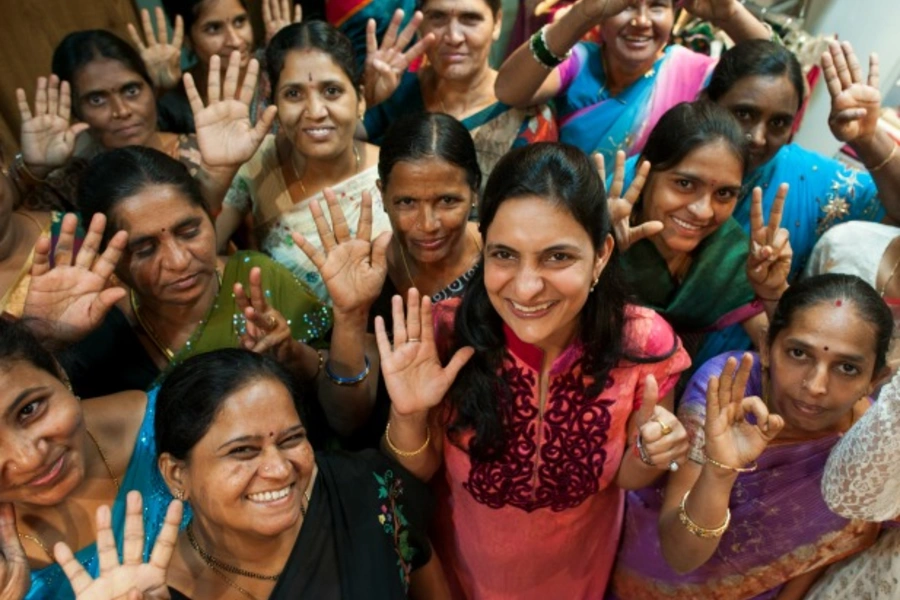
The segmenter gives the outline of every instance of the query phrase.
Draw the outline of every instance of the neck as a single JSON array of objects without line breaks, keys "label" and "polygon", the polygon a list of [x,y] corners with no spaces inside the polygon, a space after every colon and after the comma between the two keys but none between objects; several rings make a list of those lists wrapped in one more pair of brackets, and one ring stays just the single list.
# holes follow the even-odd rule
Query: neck
[{"label": "neck", "polygon": [[[255,535],[226,529],[214,523],[208,523],[203,516],[196,512],[190,526],[196,542],[203,551],[220,561],[236,567],[262,575],[276,575],[282,571],[295,544],[303,520],[299,519],[286,530],[276,535]],[[194,550],[193,557],[195,561],[205,566],[207,562]]]},{"label": "neck", "polygon": [[193,332],[201,321],[205,318],[214,302],[219,290],[218,276],[214,272],[205,291],[194,303],[182,305],[160,302],[151,297],[139,298],[139,310],[144,321],[150,321],[155,334],[165,340],[175,340],[178,345],[171,350],[177,350]]},{"label": "neck", "polygon": [[473,108],[495,101],[494,88],[497,72],[486,65],[466,80],[450,79],[439,77],[433,69],[429,69],[429,74],[432,102],[432,107],[450,111],[455,114],[465,115]]},{"label": "neck", "polygon": [[4,231],[0,235],[0,261],[4,261],[11,257],[21,245],[26,236],[22,233],[21,228],[12,223],[14,213],[10,213],[10,221]]},{"label": "neck", "polygon": [[635,64],[631,65],[629,64],[611,63],[604,58],[604,67],[606,78],[606,87],[610,93],[614,95],[619,93],[638,80],[651,70],[656,60],[663,54],[661,50],[649,63]]},{"label": "neck", "polygon": [[299,153],[295,147],[291,146],[290,151],[290,157],[298,177],[309,190],[319,189],[337,184],[348,179],[359,172],[362,168],[360,151],[356,146],[356,142],[352,140],[343,153],[333,159],[321,159],[305,156]]}]

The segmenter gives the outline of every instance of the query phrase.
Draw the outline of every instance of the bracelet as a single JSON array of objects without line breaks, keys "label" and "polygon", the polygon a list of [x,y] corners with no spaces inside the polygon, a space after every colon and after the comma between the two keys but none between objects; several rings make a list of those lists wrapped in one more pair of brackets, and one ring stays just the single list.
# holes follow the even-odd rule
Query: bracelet
[{"label": "bracelet", "polygon": [[413,451],[404,451],[399,449],[392,443],[389,432],[390,430],[390,419],[386,426],[384,436],[386,444],[391,451],[398,456],[406,458],[413,457],[419,455],[427,448],[431,441],[430,426],[426,426],[426,438],[421,447]]},{"label": "bracelet", "polygon": [[317,369],[315,373],[311,379],[312,382],[318,377],[322,370],[323,366],[325,362],[324,355],[322,351],[317,349],[316,351],[318,359]]},{"label": "bracelet", "polygon": [[692,534],[700,538],[707,539],[711,539],[720,538],[730,525],[731,516],[730,509],[726,508],[726,515],[724,523],[717,528],[709,529],[701,527],[691,520],[686,511],[686,503],[691,490],[687,490],[679,506],[679,519],[683,526]]},{"label": "bracelet", "polygon": [[40,178],[33,174],[28,168],[24,160],[24,157],[22,153],[18,153],[15,157],[13,167],[22,180],[32,185],[38,185],[44,183],[45,179]]},{"label": "bracelet", "polygon": [[876,172],[886,166],[894,157],[896,153],[898,144],[893,142],[893,146],[888,156],[880,163],[876,166],[868,169],[869,172],[872,173]]},{"label": "bracelet", "polygon": [[776,303],[780,301],[780,298],[769,298],[763,297],[758,294],[754,295],[758,300],[766,302],[776,302]]},{"label": "bracelet", "polygon": [[370,362],[367,356],[364,356],[365,360],[365,368],[361,373],[353,377],[347,378],[335,375],[332,371],[329,364],[330,360],[324,364],[324,368],[326,375],[333,384],[341,386],[354,386],[359,384],[365,380],[368,376],[370,371]]},{"label": "bracelet", "polygon": [[656,467],[644,448],[640,431],[638,432],[635,443],[635,448],[637,452],[639,459],[647,465],[652,467]]},{"label": "bracelet", "polygon": [[529,47],[533,57],[539,64],[549,70],[559,65],[571,55],[571,49],[567,51],[564,56],[559,56],[552,52],[547,45],[545,35],[546,30],[548,26],[546,25],[530,37]]},{"label": "bracelet", "polygon": [[704,453],[704,458],[706,462],[722,469],[723,469],[738,473],[751,473],[757,470],[759,464],[754,460],[750,466],[746,467],[735,467],[727,465],[717,461],[709,456],[705,451]]}]

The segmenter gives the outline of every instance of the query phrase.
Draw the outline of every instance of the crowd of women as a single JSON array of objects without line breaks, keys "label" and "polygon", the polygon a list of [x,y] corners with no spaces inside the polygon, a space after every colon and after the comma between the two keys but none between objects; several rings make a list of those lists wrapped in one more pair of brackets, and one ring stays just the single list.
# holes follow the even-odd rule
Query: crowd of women
[{"label": "crowd of women", "polygon": [[[864,68],[849,43],[832,42],[820,61],[833,109],[825,126],[855,151],[866,170],[857,170],[790,142],[809,90],[798,59],[736,0],[578,0],[530,37],[495,71],[487,59],[501,28],[500,0],[328,2],[328,21],[308,20],[286,0],[262,0],[265,44],[257,46],[245,0],[168,0],[128,29],[134,46],[106,30],[73,31],[57,44],[49,74],[18,94],[21,154],[0,157],[0,309],[0,599],[524,598],[718,599],[895,598],[900,591],[897,478],[900,377],[892,379],[895,306],[900,305],[900,165],[896,143],[878,127],[880,100],[877,57]],[[711,22],[737,42],[717,60],[668,42],[679,9]]]}]

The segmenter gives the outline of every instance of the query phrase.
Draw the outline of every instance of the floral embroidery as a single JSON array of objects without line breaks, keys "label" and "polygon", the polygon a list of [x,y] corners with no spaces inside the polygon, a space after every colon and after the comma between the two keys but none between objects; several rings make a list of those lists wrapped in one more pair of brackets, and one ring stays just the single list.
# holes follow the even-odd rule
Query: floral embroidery
[{"label": "floral embroidery", "polygon": [[398,502],[403,493],[403,483],[399,477],[395,477],[393,471],[389,469],[382,475],[372,473],[379,485],[378,491],[379,499],[384,501],[380,508],[378,519],[386,534],[391,535],[398,558],[397,562],[400,578],[404,586],[408,590],[413,559],[419,550],[410,543],[409,536],[409,524],[403,513],[403,506]]}]

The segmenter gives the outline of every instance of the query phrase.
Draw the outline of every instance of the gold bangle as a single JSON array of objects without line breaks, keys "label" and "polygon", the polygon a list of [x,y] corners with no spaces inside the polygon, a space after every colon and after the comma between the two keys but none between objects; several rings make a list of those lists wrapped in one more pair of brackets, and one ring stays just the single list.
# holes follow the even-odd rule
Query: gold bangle
[{"label": "gold bangle", "polygon": [[413,451],[405,451],[398,448],[392,443],[389,432],[390,430],[390,419],[386,426],[384,436],[386,444],[391,451],[398,456],[406,458],[414,457],[424,452],[431,442],[430,426],[426,426],[426,439],[422,446]]},{"label": "gold bangle", "polygon": [[682,524],[689,532],[697,537],[705,539],[713,539],[720,538],[730,525],[731,516],[730,509],[726,508],[726,515],[724,523],[719,527],[711,529],[704,528],[696,524],[688,515],[686,511],[686,503],[691,490],[687,490],[679,506],[679,519]]},{"label": "gold bangle", "polygon": [[16,171],[23,179],[27,179],[31,184],[36,185],[44,183],[45,179],[40,178],[33,174],[27,166],[24,160],[24,157],[22,153],[18,153],[15,157],[13,165]]},{"label": "gold bangle", "polygon": [[723,469],[738,473],[750,473],[756,471],[758,467],[758,463],[754,460],[750,466],[744,467],[735,467],[721,463],[722,462],[717,461],[704,452],[704,458],[706,462],[722,469]]},{"label": "gold bangle", "polygon": [[896,153],[898,144],[893,142],[893,146],[888,156],[880,163],[876,166],[871,168],[867,168],[870,173],[876,172],[886,166],[894,157]]}]

